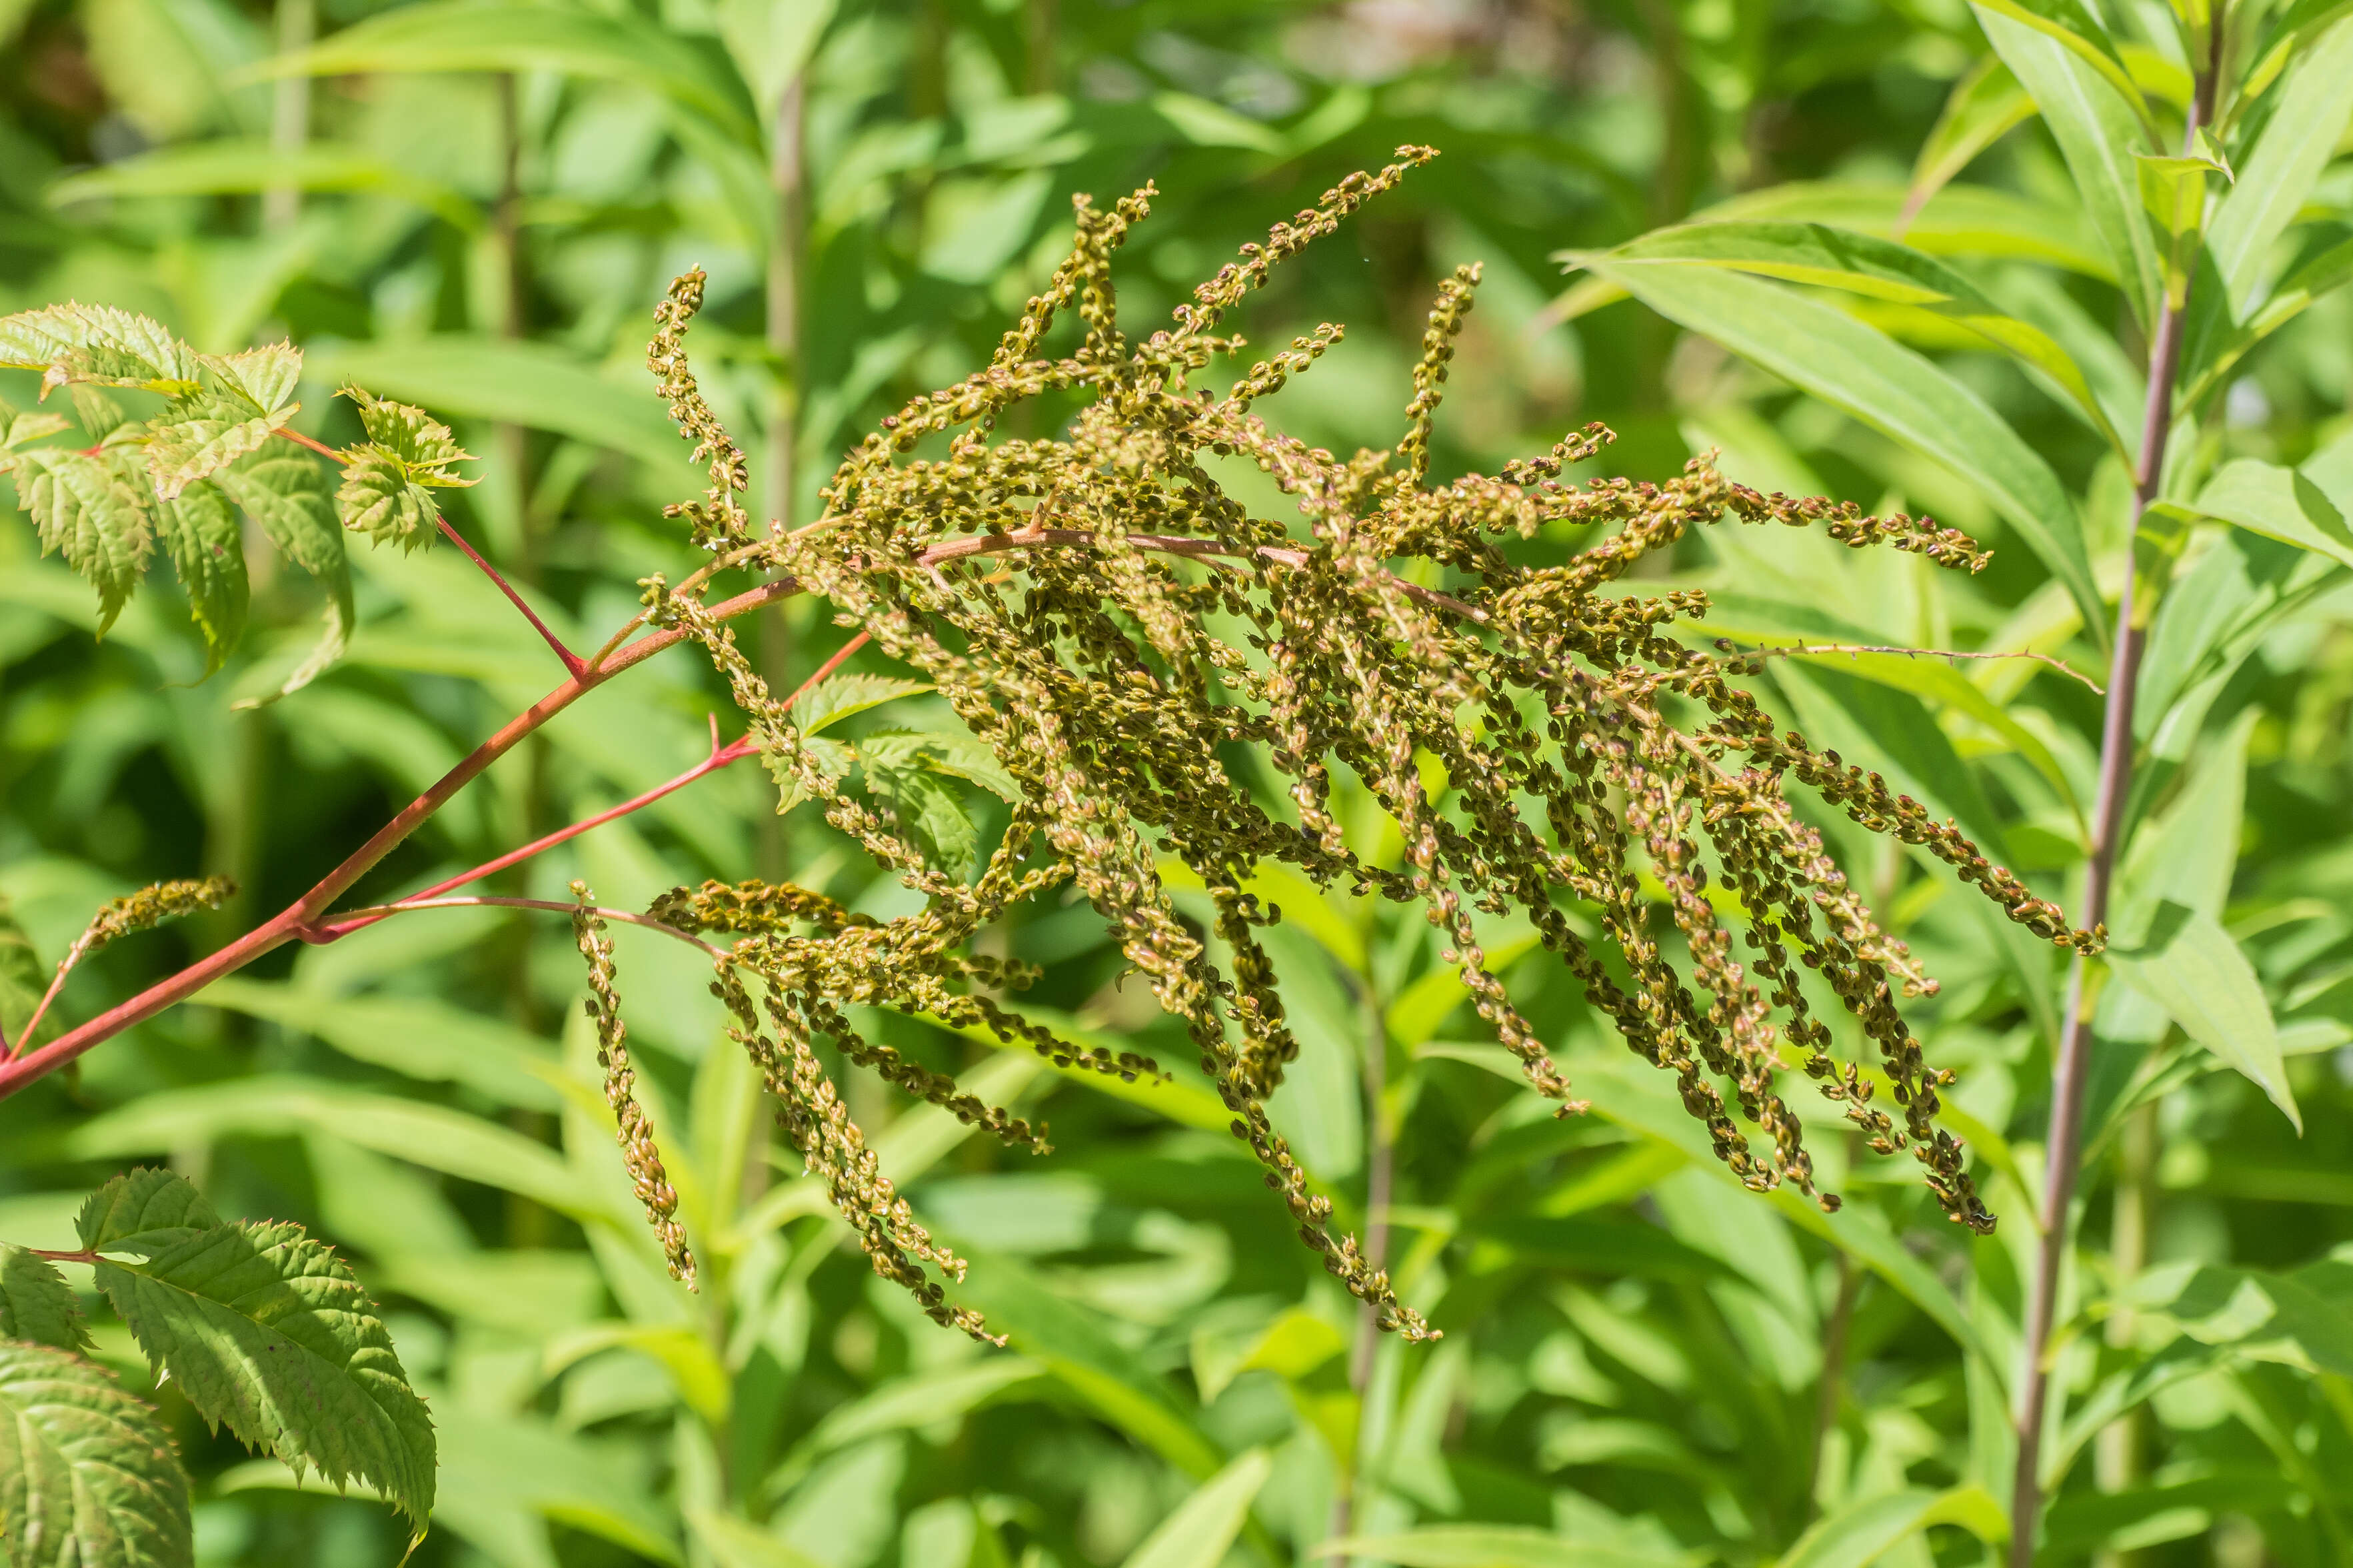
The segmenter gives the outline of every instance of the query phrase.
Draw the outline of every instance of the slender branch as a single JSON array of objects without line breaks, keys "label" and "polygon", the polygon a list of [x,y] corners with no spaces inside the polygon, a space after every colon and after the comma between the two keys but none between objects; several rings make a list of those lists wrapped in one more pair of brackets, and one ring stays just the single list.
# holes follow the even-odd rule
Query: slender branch
[{"label": "slender branch", "polygon": [[[415,898],[350,912],[343,921],[353,930],[399,913],[429,909],[470,907],[495,907],[572,913],[580,907],[574,902],[475,895],[437,898]],[[730,950],[714,945],[681,929],[633,911],[595,905],[589,911],[603,918],[654,931],[695,946],[715,958],[733,957]]]},{"label": "slender branch", "polygon": [[97,1251],[90,1248],[79,1249],[55,1250],[26,1247],[21,1249],[36,1257],[56,1262],[74,1262],[85,1264],[94,1264],[100,1260]]},{"label": "slender branch", "polygon": [[[1388,1034],[1385,1011],[1369,974],[1359,980],[1359,1007],[1364,1058],[1361,1086],[1366,1108],[1367,1168],[1366,1258],[1375,1272],[1385,1268],[1390,1228],[1388,1216],[1392,1202],[1395,1147],[1386,1110]],[[1335,1539],[1351,1535],[1357,1517],[1364,1468],[1377,1417],[1366,1397],[1381,1333],[1379,1308],[1369,1301],[1361,1303],[1347,1372],[1349,1385],[1358,1399],[1358,1436],[1352,1459],[1340,1479],[1326,1533]]]},{"label": "slender branch", "polygon": [[389,912],[416,906],[520,863],[598,826],[651,805],[672,793],[752,753],[754,748],[747,739],[722,747],[714,743],[711,752],[703,762],[637,797],[575,823],[390,905],[377,907],[377,910],[348,911],[329,921],[310,925],[300,933],[303,941],[315,944],[329,943],[375,922]]},{"label": "slender branch", "polygon": [[[2105,695],[2105,689],[2057,658],[2035,650],[1978,651],[1919,648],[1886,645],[1815,644],[1805,643],[1784,646],[1767,645],[1736,650],[1746,654],[1767,657],[1779,657],[1811,654],[1889,654],[1912,658],[1929,657],[1951,659],[1990,659],[2021,658],[2037,660],[2083,684],[2096,695]],[[1723,646],[1731,647],[1728,638]]]},{"label": "slender branch", "polygon": [[[2042,1502],[2041,1464],[2050,1392],[2049,1359],[2060,1280],[2068,1257],[2072,1213],[2078,1180],[2093,1026],[2085,1000],[2088,959],[2079,952],[2070,966],[2053,1082],[2040,1237],[2024,1324],[2010,1552],[2010,1568],[2032,1568]],[[2083,927],[2095,929],[2105,920],[2133,768],[2135,701],[2149,607],[2136,605],[2137,566],[2128,554],[2144,513],[2159,493],[2171,425],[2189,283],[2185,281],[2178,292],[2168,286],[2150,348],[2147,395],[2127,543],[2128,558],[2119,595],[2084,899]],[[2217,4],[2209,21],[2209,58],[2199,73],[2184,133],[2185,153],[2195,153],[2198,132],[2211,120],[2220,71],[2226,7]]]},{"label": "slender branch", "polygon": [[[403,810],[297,901],[259,928],[40,1048],[0,1066],[0,1099],[6,1098],[97,1046],[292,940],[320,918],[332,904],[480,773],[592,689],[685,638],[682,629],[666,628],[648,633],[562,684],[510,721]],[[756,588],[710,607],[713,618],[733,618],[801,591],[797,581],[786,580]]]},{"label": "slender branch", "polygon": [[292,441],[329,458],[341,466],[348,466],[350,459],[343,452],[307,436],[289,426],[280,426],[275,430],[276,435]]},{"label": "slender branch", "polygon": [[507,597],[558,657],[570,675],[578,678],[586,667],[547,626],[515,588],[457,531],[444,516],[438,520],[440,531],[473,562]]}]

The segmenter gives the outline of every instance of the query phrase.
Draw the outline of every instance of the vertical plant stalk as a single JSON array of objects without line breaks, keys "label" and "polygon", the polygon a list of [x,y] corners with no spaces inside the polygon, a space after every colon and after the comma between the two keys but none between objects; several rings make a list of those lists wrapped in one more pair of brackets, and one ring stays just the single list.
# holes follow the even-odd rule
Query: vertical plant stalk
[{"label": "vertical plant stalk", "polygon": [[1831,1315],[1826,1323],[1815,1418],[1806,1471],[1806,1485],[1799,1509],[1799,1519],[1810,1523],[1817,1514],[1823,1456],[1830,1435],[1836,1427],[1842,1397],[1852,1321],[1866,1276],[1855,1266],[1851,1254],[1841,1249],[1834,1253],[1838,1284]]},{"label": "vertical plant stalk", "polygon": [[[1377,1274],[1385,1268],[1393,1188],[1395,1149],[1386,1112],[1388,1038],[1385,1012],[1368,975],[1361,981],[1360,1007],[1363,1022],[1363,1082],[1366,1116],[1366,1210],[1364,1252],[1369,1269]],[[1379,1308],[1369,1301],[1361,1303],[1348,1368],[1348,1383],[1360,1403],[1355,1450],[1344,1469],[1335,1496],[1328,1534],[1335,1539],[1347,1536],[1354,1529],[1356,1498],[1374,1423],[1367,1395],[1381,1334]]]},{"label": "vertical plant stalk", "polygon": [[[312,79],[306,73],[280,76],[273,85],[269,142],[273,155],[282,160],[298,156],[307,143],[310,129]],[[281,57],[297,55],[310,47],[316,35],[316,0],[276,0],[276,48]],[[276,233],[290,227],[299,218],[302,194],[298,186],[287,184],[269,187],[263,197],[262,226],[266,232]]]},{"label": "vertical plant stalk", "polygon": [[[769,353],[770,398],[766,428],[764,500],[772,536],[792,531],[803,384],[801,300],[807,229],[806,110],[807,66],[784,82],[773,117],[769,174],[775,208],[765,275],[765,345]],[[791,609],[782,604],[759,618],[756,651],[762,678],[771,690],[784,690],[789,683],[793,637]],[[788,874],[786,825],[778,815],[764,814],[754,826],[755,871],[765,880],[781,880]]]},{"label": "vertical plant stalk", "polygon": [[[2039,1471],[2050,1388],[2049,1358],[2059,1285],[2071,1242],[2069,1221],[2078,1184],[2092,1029],[2085,996],[2088,960],[2079,952],[2070,966],[2053,1083],[2039,1241],[2024,1331],[2011,1514],[2010,1568],[2031,1568],[2042,1500]],[[2185,281],[2178,304],[2168,287],[2150,345],[2144,416],[2105,700],[2095,799],[2081,924],[2086,930],[2103,925],[2108,910],[2133,767],[2136,684],[2146,641],[2148,607],[2136,605],[2137,565],[2131,553],[2141,520],[2161,486],[2179,372],[2189,287]],[[2197,132],[2212,121],[2226,13],[2218,5],[2209,23],[2209,55],[2199,73],[2184,131],[2184,153],[2195,153]]]}]

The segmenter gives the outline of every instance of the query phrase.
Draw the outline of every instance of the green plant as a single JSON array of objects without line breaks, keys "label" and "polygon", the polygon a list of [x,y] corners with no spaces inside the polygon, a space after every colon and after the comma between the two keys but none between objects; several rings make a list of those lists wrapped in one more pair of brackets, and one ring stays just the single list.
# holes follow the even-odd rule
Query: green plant
[{"label": "green plant", "polygon": [[[1659,628],[1707,609],[1704,595],[1621,598],[1606,591],[1643,556],[1717,519],[1826,529],[1850,548],[1888,542],[1947,567],[1985,564],[1966,537],[1926,522],[1728,486],[1703,460],[1665,488],[1608,479],[1572,490],[1555,476],[1608,441],[1599,426],[1539,458],[1425,489],[1430,429],[1478,269],[1461,268],[1432,310],[1399,446],[1344,461],[1270,430],[1250,406],[1308,368],[1341,334],[1329,325],[1249,371],[1221,400],[1189,393],[1187,376],[1240,342],[1210,332],[1270,272],[1433,154],[1411,146],[1378,175],[1352,175],[1198,289],[1166,331],[1133,348],[1117,326],[1110,260],[1152,191],[1100,214],[1081,198],[1076,247],[982,374],[905,406],[835,474],[818,522],[758,541],[739,504],[748,466],[699,392],[681,343],[704,279],[675,284],[649,356],[678,426],[711,467],[704,500],[674,507],[713,562],[676,585],[649,577],[644,615],[580,658],[471,551],[565,665],[568,683],[501,731],[518,741],[575,695],[670,640],[700,642],[730,688],[786,809],[806,799],[924,901],[919,911],[881,922],[787,882],[678,889],[630,920],[709,952],[718,994],[787,1136],[875,1264],[939,1322],[1004,1345],[925,1272],[965,1276],[898,1194],[816,1054],[817,1044],[1011,1144],[1040,1146],[1041,1131],[860,1031],[843,1010],[853,1004],[926,1017],[1129,1081],[1164,1077],[1149,1058],[1077,1047],[987,994],[1028,984],[1020,968],[964,951],[983,928],[1071,881],[1199,1053],[1201,1068],[1308,1244],[1384,1330],[1438,1338],[1317,1194],[1265,1110],[1296,1055],[1275,966],[1252,931],[1282,918],[1249,889],[1265,862],[1423,909],[1480,1011],[1540,1095],[1567,1102],[1569,1086],[1485,963],[1473,910],[1525,922],[1706,1127],[1717,1158],[1757,1192],[1788,1182],[1834,1213],[1776,1079],[1774,1008],[1812,1077],[1881,1155],[1912,1149],[1951,1218],[1990,1233],[1956,1141],[1935,1122],[1950,1074],[1927,1065],[1892,1002],[1935,989],[1778,794],[1791,772],[1853,819],[1950,862],[2017,922],[2064,947],[2097,951],[1952,826],[1776,726],[1732,680],[1763,666],[1686,651]],[[41,538],[94,582],[110,621],[135,587],[148,534],[285,429],[298,361],[290,348],[229,360],[198,355],[145,320],[73,306],[0,322],[45,385],[132,387],[172,400],[153,421],[115,421],[93,448],[12,447]],[[399,912],[501,901],[444,893],[611,817],[586,821],[420,895],[337,915],[326,906],[496,753],[486,746],[280,916],[130,1002],[0,1066],[0,1094],[11,1093],[287,941],[331,942]],[[438,529],[463,546],[428,493],[466,454],[423,412],[352,391],[369,439],[342,450],[296,437],[343,468],[335,503],[344,529],[412,549]],[[575,880],[574,922],[624,1163],[672,1276],[692,1287],[697,1271],[627,1047],[604,911]],[[725,616],[797,591],[823,595],[864,641],[928,681],[824,673],[780,700],[736,647]],[[1364,780],[1402,838],[1409,872],[1368,866],[1330,812],[1334,763]],[[818,733],[842,710],[936,689],[963,728],[871,734],[849,749]],[[1236,503],[1198,465],[1203,451],[1252,460],[1312,521],[1305,542]],[[1019,403],[1063,387],[1090,392],[1065,442],[985,439]],[[173,885],[103,913],[58,972],[118,931],[224,897],[220,887]],[[1881,1053],[1873,1076],[1835,1059],[1797,974],[1812,968]],[[1617,532],[1555,566],[1514,566],[1486,537],[1610,524]],[[1177,915],[1155,858],[1169,855],[1210,892],[1230,976]],[[1688,980],[1651,935],[1637,869],[1657,877],[1691,960]],[[990,852],[947,779],[978,783],[1010,808]],[[1709,851],[1757,956],[1750,981],[1709,898]],[[1058,314],[1076,310],[1083,334],[1073,353],[1039,357]],[[732,567],[768,581],[714,609],[707,584]],[[1726,1110],[1721,1080],[1772,1147],[1761,1159]],[[1590,909],[1630,988],[1594,952],[1577,909]],[[418,1513],[413,1477],[359,1470]],[[1219,748],[1240,742],[1265,760],[1236,779]],[[84,1262],[112,1235],[86,1223]],[[205,579],[182,568],[202,623]],[[1871,1102],[1883,1080],[1905,1124]],[[941,457],[895,460],[944,435]],[[869,799],[842,788],[855,764]]]}]

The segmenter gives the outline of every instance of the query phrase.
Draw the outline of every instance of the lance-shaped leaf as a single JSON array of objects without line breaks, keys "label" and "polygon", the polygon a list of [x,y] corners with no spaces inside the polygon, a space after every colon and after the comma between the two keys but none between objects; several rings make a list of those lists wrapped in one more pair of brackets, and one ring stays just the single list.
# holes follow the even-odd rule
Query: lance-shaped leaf
[{"label": "lance-shaped leaf", "polygon": [[2091,572],[2075,505],[2046,463],[1975,393],[1930,361],[1834,306],[1724,268],[1622,259],[1613,252],[1582,254],[1581,263],[1689,330],[1701,333],[1973,482],[2063,584],[2093,628],[2106,618]]},{"label": "lance-shaped leaf", "polygon": [[218,669],[241,634],[248,614],[249,590],[238,520],[226,494],[215,484],[199,480],[157,508],[158,530],[190,601],[192,615],[207,645],[207,674]]},{"label": "lance-shaped leaf", "polygon": [[107,1371],[58,1348],[25,1342],[0,1342],[0,1539],[14,1568],[186,1568],[193,1561],[188,1488],[166,1431],[152,1408],[121,1388]]},{"label": "lance-shaped leaf", "polygon": [[75,1295],[52,1262],[23,1247],[0,1244],[0,1340],[26,1341],[71,1352],[86,1350],[90,1343]]},{"label": "lance-shaped leaf", "polygon": [[1979,12],[1992,11],[2053,41],[2100,76],[2136,114],[2142,127],[2153,135],[2155,122],[2147,101],[2127,64],[2107,35],[2105,27],[2077,0],[1977,0]]},{"label": "lance-shaped leaf", "polygon": [[1974,159],[2012,128],[2035,115],[2035,103],[1998,56],[1988,54],[1957,81],[1916,158],[1900,223],[1906,225],[1930,199]]},{"label": "lance-shaped leaf", "polygon": [[444,0],[382,13],[338,32],[307,50],[266,62],[256,75],[342,75],[377,72],[528,71],[543,69],[643,86],[693,111],[713,130],[741,146],[757,147],[761,139],[744,85],[725,66],[685,38],[631,15],[607,15],[520,5],[482,5]]},{"label": "lance-shaped leaf", "polygon": [[1905,309],[1926,311],[2010,356],[2051,384],[2129,461],[2130,453],[2075,361],[2042,329],[2007,314],[1964,275],[1934,258],[1901,243],[1817,223],[1711,222],[1691,224],[1654,232],[1611,253],[1622,261],[1715,267],[1836,289]]},{"label": "lance-shaped leaf", "polygon": [[2240,160],[2244,168],[2213,215],[2207,247],[2223,283],[2231,313],[2242,315],[2271,246],[2296,217],[2331,159],[2353,116],[2353,20],[2337,23],[2304,49],[2255,147]]},{"label": "lance-shaped leaf", "polygon": [[2085,216],[2110,254],[2128,302],[2145,330],[2156,321],[2162,276],[2162,253],[2144,216],[2133,153],[2150,150],[2132,110],[2105,78],[2063,43],[1994,6],[1974,7],[1989,40],[2034,100],[2070,171]]},{"label": "lance-shaped leaf", "polygon": [[2234,940],[2211,916],[2168,900],[2158,904],[2143,943],[2128,952],[2111,949],[2106,959],[2118,978],[2159,1005],[2189,1037],[2262,1089],[2301,1134],[2302,1119],[2286,1076],[2274,1023],[2259,978]]},{"label": "lance-shaped leaf", "polygon": [[2339,502],[2353,502],[2353,493],[2332,494],[2312,474],[2250,458],[2227,463],[2207,484],[2197,498],[2194,510],[2353,566],[2353,530]]},{"label": "lance-shaped leaf", "polygon": [[97,1281],[152,1361],[166,1370],[205,1420],[297,1468],[314,1468],[332,1484],[356,1479],[376,1487],[421,1530],[431,1511],[435,1472],[433,1427],[424,1405],[412,1389],[373,1302],[340,1257],[289,1222],[203,1224],[212,1212],[183,1180],[150,1171],[84,1228],[85,1243],[100,1253],[146,1250],[143,1262],[100,1261]]},{"label": "lance-shaped leaf", "polygon": [[2333,245],[2293,267],[2243,326],[2232,322],[2222,309],[2201,310],[2206,294],[2193,291],[2184,363],[2199,368],[2186,377],[2179,405],[2191,407],[2214,388],[2251,348],[2299,316],[2317,300],[2353,279],[2353,238]]},{"label": "lance-shaped leaf", "polygon": [[364,192],[394,196],[425,208],[464,232],[482,227],[482,213],[473,202],[451,188],[350,148],[313,142],[293,149],[275,146],[264,140],[224,138],[159,148],[67,176],[47,187],[48,204],[60,207],[100,198],[200,195],[288,189],[315,192]]},{"label": "lance-shaped leaf", "polygon": [[32,514],[44,552],[56,551],[99,591],[101,634],[111,627],[134,590],[152,552],[153,531],[142,487],[130,481],[112,455],[94,456],[69,449],[36,448],[17,453],[16,480],[22,506]]}]

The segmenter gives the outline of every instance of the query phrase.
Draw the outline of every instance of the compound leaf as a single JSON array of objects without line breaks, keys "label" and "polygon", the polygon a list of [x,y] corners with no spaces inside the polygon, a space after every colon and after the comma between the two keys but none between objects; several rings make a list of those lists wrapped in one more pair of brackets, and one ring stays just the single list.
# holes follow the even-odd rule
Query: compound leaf
[{"label": "compound leaf", "polygon": [[110,307],[68,302],[0,320],[0,364],[44,371],[43,392],[73,383],[136,386],[174,397],[200,391],[195,353],[153,319]]},{"label": "compound leaf", "polygon": [[203,1223],[213,1212],[186,1183],[166,1173],[144,1172],[83,1234],[94,1251],[147,1250],[142,1263],[99,1262],[97,1281],[152,1361],[166,1370],[205,1420],[301,1470],[309,1466],[338,1486],[354,1479],[375,1486],[421,1530],[431,1510],[435,1474],[434,1428],[424,1405],[410,1385],[375,1305],[342,1258],[290,1222]]},{"label": "compound leaf", "polygon": [[90,1343],[75,1295],[52,1262],[23,1247],[0,1244],[0,1340],[26,1341],[71,1352],[86,1350]]},{"label": "compound leaf", "polygon": [[416,406],[376,398],[358,387],[346,386],[339,393],[357,403],[369,444],[409,470],[409,477],[415,483],[438,486],[462,486],[473,482],[439,471],[453,462],[471,459],[471,456],[458,446],[449,428]]},{"label": "compound leaf", "polygon": [[176,498],[188,485],[215,474],[234,461],[260,450],[300,406],[290,404],[272,413],[250,417],[228,399],[206,397],[179,401],[152,426],[148,444],[148,462],[156,495],[167,500]]},{"label": "compound leaf", "polygon": [[292,412],[291,395],[301,378],[302,355],[292,344],[283,342],[225,356],[203,356],[201,363],[223,394],[242,403],[251,414],[265,416]]},{"label": "compound leaf", "polygon": [[187,1482],[163,1425],[149,1406],[120,1387],[108,1372],[58,1347],[0,1341],[0,1538],[15,1568],[185,1568],[194,1561]]}]

